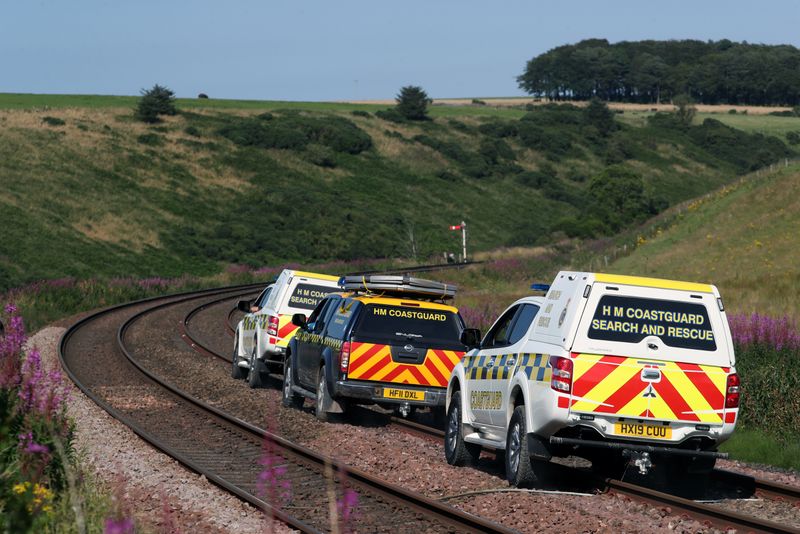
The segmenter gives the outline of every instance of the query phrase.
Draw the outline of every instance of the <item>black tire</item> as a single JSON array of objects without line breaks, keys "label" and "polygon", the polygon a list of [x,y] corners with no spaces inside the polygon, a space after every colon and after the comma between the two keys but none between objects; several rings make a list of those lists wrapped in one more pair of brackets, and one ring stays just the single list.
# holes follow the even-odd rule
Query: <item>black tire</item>
[{"label": "black tire", "polygon": [[326,366],[322,365],[319,370],[317,378],[316,397],[315,415],[318,420],[325,422],[330,421],[330,414],[323,409],[323,406],[328,405],[332,402],[327,386],[325,375]]},{"label": "black tire", "polygon": [[525,418],[525,406],[517,406],[512,415],[507,434],[505,456],[506,477],[510,484],[516,487],[529,487],[537,481],[537,476],[534,470],[535,462],[532,461],[528,452],[528,439]]},{"label": "black tire", "polygon": [[292,391],[291,388],[294,384],[293,370],[291,364],[291,359],[289,354],[287,353],[284,365],[283,375],[282,398],[282,406],[298,409],[302,408],[304,401],[304,396]]},{"label": "black tire", "polygon": [[232,359],[231,378],[238,380],[244,379],[246,374],[244,369],[238,365],[239,363],[239,358],[238,353],[239,349],[238,340],[238,334],[236,339],[232,355]]},{"label": "black tire", "polygon": [[468,443],[463,440],[463,424],[461,414],[461,406],[460,391],[455,391],[452,396],[447,414],[447,420],[445,428],[444,444],[445,456],[449,465],[459,466],[476,463],[479,457],[481,449],[480,445],[472,443]]},{"label": "black tire", "polygon": [[257,343],[255,342],[251,353],[247,375],[247,382],[249,387],[254,389],[257,388],[261,388],[263,384],[262,380],[261,365],[260,361],[256,358],[257,350]]}]

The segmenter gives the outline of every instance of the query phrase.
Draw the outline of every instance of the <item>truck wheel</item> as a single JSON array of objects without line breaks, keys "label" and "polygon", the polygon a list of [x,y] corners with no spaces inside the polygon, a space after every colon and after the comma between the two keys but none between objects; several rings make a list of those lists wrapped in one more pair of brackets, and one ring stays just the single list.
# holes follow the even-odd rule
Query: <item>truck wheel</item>
[{"label": "truck wheel", "polygon": [[445,454],[448,464],[456,466],[464,465],[467,463],[475,463],[479,458],[481,446],[473,443],[468,443],[463,440],[463,425],[461,415],[461,408],[460,391],[455,391],[452,396],[449,409],[447,413],[447,420],[445,430]]},{"label": "truck wheel", "polygon": [[325,376],[326,367],[323,364],[320,368],[317,379],[315,415],[317,419],[324,422],[328,421],[330,417],[327,411],[325,411],[325,407],[330,405],[333,402],[328,391]]},{"label": "truck wheel", "polygon": [[536,482],[537,478],[528,450],[528,439],[525,421],[525,406],[517,406],[514,410],[509,426],[507,435],[505,456],[506,476],[510,484],[516,487],[529,486]]},{"label": "truck wheel", "polygon": [[289,354],[287,354],[284,366],[283,377],[282,400],[283,406],[299,409],[303,406],[304,401],[304,397],[301,395],[292,391],[293,379],[293,370],[291,364],[291,359]]},{"label": "truck wheel", "polygon": [[249,361],[249,369],[247,373],[247,381],[250,388],[258,388],[262,387],[262,378],[261,374],[260,363],[256,356],[257,350],[257,344],[254,344]]},{"label": "truck wheel", "polygon": [[231,378],[238,380],[245,378],[245,372],[243,368],[239,366],[239,356],[238,354],[239,350],[238,339],[238,335],[234,346],[232,358]]}]

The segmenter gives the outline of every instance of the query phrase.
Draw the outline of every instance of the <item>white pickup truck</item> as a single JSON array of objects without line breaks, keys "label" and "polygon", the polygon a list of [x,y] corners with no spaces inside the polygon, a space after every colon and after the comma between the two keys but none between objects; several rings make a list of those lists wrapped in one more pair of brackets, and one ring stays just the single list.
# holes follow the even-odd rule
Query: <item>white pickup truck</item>
[{"label": "white pickup truck", "polygon": [[560,272],[544,297],[531,295],[515,302],[502,314],[479,343],[480,333],[468,328],[462,336],[462,343],[472,348],[452,372],[448,386],[445,452],[447,462],[457,466],[476,459],[482,445],[505,451],[506,476],[516,486],[533,484],[551,456],[575,455],[588,458],[599,471],[618,476],[631,462],[645,475],[656,461],[684,473],[708,473],[719,456],[717,446],[732,434],[738,413],[739,383],[729,327],[719,293],[713,285],[596,273]]}]

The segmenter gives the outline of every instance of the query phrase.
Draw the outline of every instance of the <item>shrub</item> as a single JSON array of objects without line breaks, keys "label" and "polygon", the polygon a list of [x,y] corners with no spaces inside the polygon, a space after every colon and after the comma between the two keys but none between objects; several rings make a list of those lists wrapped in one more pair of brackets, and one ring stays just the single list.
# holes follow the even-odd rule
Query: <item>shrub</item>
[{"label": "shrub", "polygon": [[350,112],[352,113],[351,114],[355,116],[367,118],[371,118],[372,116],[369,112],[362,110],[354,110]]},{"label": "shrub", "polygon": [[610,132],[614,130],[616,126],[613,113],[605,103],[594,97],[583,111],[583,118],[586,124],[594,127],[603,137],[608,136]]},{"label": "shrub", "polygon": [[147,134],[142,134],[137,137],[137,141],[142,144],[150,146],[160,146],[164,144],[163,137],[155,133],[145,133]]},{"label": "shrub", "polygon": [[514,137],[518,135],[519,131],[518,125],[516,122],[506,121],[492,121],[479,125],[478,129],[482,134],[493,137],[501,138]]},{"label": "shrub", "polygon": [[189,126],[184,129],[185,133],[192,136],[196,137],[200,137],[201,136],[201,132],[200,131],[197,127],[193,126]]},{"label": "shrub", "polygon": [[328,168],[332,168],[336,166],[335,155],[334,151],[329,147],[317,144],[310,144],[306,146],[305,154],[308,161],[318,166]]},{"label": "shrub", "polygon": [[46,117],[43,117],[42,121],[50,126],[62,126],[66,124],[64,120],[56,117],[48,116],[44,116]]},{"label": "shrub", "polygon": [[786,138],[790,145],[796,145],[800,144],[800,131],[791,131],[786,134]]},{"label": "shrub", "polygon": [[149,123],[155,123],[160,121],[159,115],[175,115],[177,111],[174,104],[175,100],[174,93],[169,89],[157,84],[148,90],[141,89],[142,96],[136,108],[135,115],[139,120]]},{"label": "shrub", "polygon": [[472,99],[472,104],[474,105],[485,106],[488,104],[484,101],[479,99]]},{"label": "shrub", "polygon": [[448,124],[456,130],[464,132],[470,132],[470,127],[466,124],[456,119],[448,119]]},{"label": "shrub", "polygon": [[395,109],[406,119],[414,121],[427,120],[427,107],[431,102],[426,93],[420,86],[404,86],[396,98],[397,105]]},{"label": "shrub", "polygon": [[293,149],[304,149],[310,142],[328,147],[338,152],[358,154],[372,147],[372,138],[349,120],[339,117],[308,117],[297,114],[287,115],[266,120],[261,116],[254,119],[238,119],[218,130],[221,135],[241,146],[254,146],[264,148]]},{"label": "shrub", "polygon": [[199,93],[197,97],[199,99],[207,99],[210,97],[207,94],[203,93]]},{"label": "shrub", "polygon": [[402,123],[406,122],[405,117],[398,111],[394,108],[384,110],[379,110],[375,112],[375,116],[381,119],[392,122],[397,123]]}]

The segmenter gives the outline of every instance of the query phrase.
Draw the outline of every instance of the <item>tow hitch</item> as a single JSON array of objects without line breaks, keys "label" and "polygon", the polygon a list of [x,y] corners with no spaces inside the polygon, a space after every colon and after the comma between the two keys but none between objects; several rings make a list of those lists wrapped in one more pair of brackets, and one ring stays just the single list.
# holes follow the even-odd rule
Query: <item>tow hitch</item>
[{"label": "tow hitch", "polygon": [[411,412],[411,408],[410,404],[406,402],[401,405],[396,409],[403,418],[407,418],[408,416]]},{"label": "tow hitch", "polygon": [[641,451],[633,451],[626,449],[622,452],[623,457],[630,458],[632,464],[637,467],[641,475],[646,475],[652,466],[653,465],[649,453]]}]

